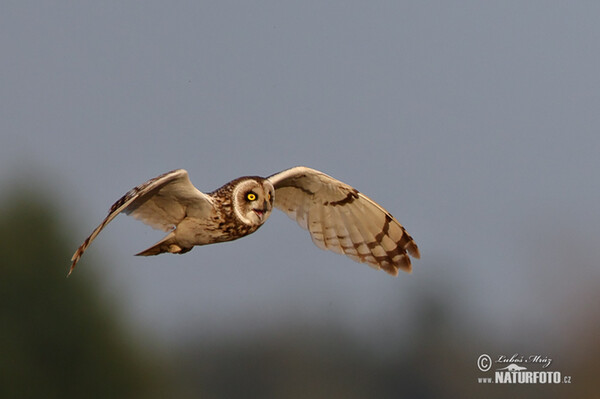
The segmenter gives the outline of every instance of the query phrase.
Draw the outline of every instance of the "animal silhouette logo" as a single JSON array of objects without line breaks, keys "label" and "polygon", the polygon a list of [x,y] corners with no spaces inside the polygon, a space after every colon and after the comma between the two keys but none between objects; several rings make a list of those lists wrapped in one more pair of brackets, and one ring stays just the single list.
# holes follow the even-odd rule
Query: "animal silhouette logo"
[{"label": "animal silhouette logo", "polygon": [[516,372],[520,371],[527,370],[527,368],[522,366],[517,365],[517,364],[512,363],[506,367],[498,369],[496,370],[498,371],[502,371],[504,370],[512,372]]}]

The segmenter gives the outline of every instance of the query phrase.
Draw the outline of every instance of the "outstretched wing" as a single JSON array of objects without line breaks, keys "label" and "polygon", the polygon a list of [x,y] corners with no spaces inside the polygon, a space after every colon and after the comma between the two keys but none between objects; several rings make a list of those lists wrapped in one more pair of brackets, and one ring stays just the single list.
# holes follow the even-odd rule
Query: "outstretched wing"
[{"label": "outstretched wing", "polygon": [[267,178],[275,188],[275,206],[284,212],[301,226],[309,231],[313,241],[318,247],[346,255],[357,262],[366,263],[377,269],[383,269],[390,274],[397,275],[399,269],[411,272],[411,264],[408,254],[416,258],[420,257],[418,248],[412,238],[392,215],[375,202],[352,187],[319,171],[301,166],[282,171]]},{"label": "outstretched wing", "polygon": [[179,169],[168,172],[150,180],[132,189],[112,205],[107,216],[102,222],[80,246],[72,257],[72,264],[69,272],[69,276],[82,255],[102,229],[120,213],[123,212],[157,229],[169,231],[176,227],[178,223],[187,216],[196,216],[200,217],[209,214],[213,207],[212,198],[196,189],[190,181],[186,170]]}]

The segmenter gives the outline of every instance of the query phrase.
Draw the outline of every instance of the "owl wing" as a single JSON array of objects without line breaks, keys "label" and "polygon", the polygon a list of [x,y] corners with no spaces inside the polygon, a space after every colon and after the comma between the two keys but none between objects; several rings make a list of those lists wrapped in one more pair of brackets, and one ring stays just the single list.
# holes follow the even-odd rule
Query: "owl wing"
[{"label": "owl wing", "polygon": [[411,262],[407,253],[416,258],[420,257],[418,248],[412,238],[395,218],[381,206],[352,187],[319,171],[301,166],[285,170],[268,177],[275,189],[275,205],[303,228],[308,230],[313,241],[318,247],[346,255],[357,262],[366,263],[377,269],[383,269],[390,274],[397,275],[399,268],[411,273]]},{"label": "owl wing", "polygon": [[82,255],[103,228],[121,212],[131,216],[157,229],[169,231],[176,227],[178,223],[187,216],[196,216],[200,217],[208,215],[213,208],[212,198],[196,189],[190,181],[186,170],[178,169],[166,173],[152,179],[132,189],[112,205],[107,216],[76,251],[72,257],[72,263],[69,274],[72,272]]}]

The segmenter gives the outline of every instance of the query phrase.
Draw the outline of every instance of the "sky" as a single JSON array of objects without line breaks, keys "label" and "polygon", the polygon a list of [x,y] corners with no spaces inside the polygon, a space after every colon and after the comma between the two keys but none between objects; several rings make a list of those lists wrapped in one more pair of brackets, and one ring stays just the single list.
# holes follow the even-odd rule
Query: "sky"
[{"label": "sky", "polygon": [[[286,319],[315,324],[337,322],[359,337],[377,340],[381,320],[393,319],[400,337],[424,291],[456,309],[456,328],[481,329],[498,348],[515,328],[532,335],[564,335],[563,317],[583,317],[600,279],[599,261],[600,77],[600,4],[592,2],[479,2],[331,1],[279,2],[181,1],[29,2],[7,1],[0,12],[0,186],[5,193],[16,182],[48,192],[58,202],[74,238],[73,252],[105,215],[110,205],[130,188],[171,169],[186,168],[198,189],[208,192],[241,175],[268,175],[299,164],[315,168],[356,187],[386,208],[406,227],[421,249],[422,259],[413,261],[414,271],[396,278],[315,247],[306,233],[281,213],[275,213],[257,233],[232,243],[200,247],[183,256],[132,257],[161,238],[162,234],[122,215],[108,226],[84,256],[75,273],[94,275],[107,298],[123,306],[132,324],[165,341],[233,331],[261,332]],[[71,254],[65,254],[66,274]]]}]

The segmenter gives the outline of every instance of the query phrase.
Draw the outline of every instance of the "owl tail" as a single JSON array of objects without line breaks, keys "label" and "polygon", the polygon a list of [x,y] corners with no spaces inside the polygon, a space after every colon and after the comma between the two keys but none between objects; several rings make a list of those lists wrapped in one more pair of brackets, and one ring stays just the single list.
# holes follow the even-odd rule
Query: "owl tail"
[{"label": "owl tail", "polygon": [[193,247],[187,248],[182,248],[177,242],[173,233],[171,233],[151,247],[143,251],[136,254],[136,256],[150,256],[157,255],[163,253],[173,253],[182,254],[190,251]]}]

